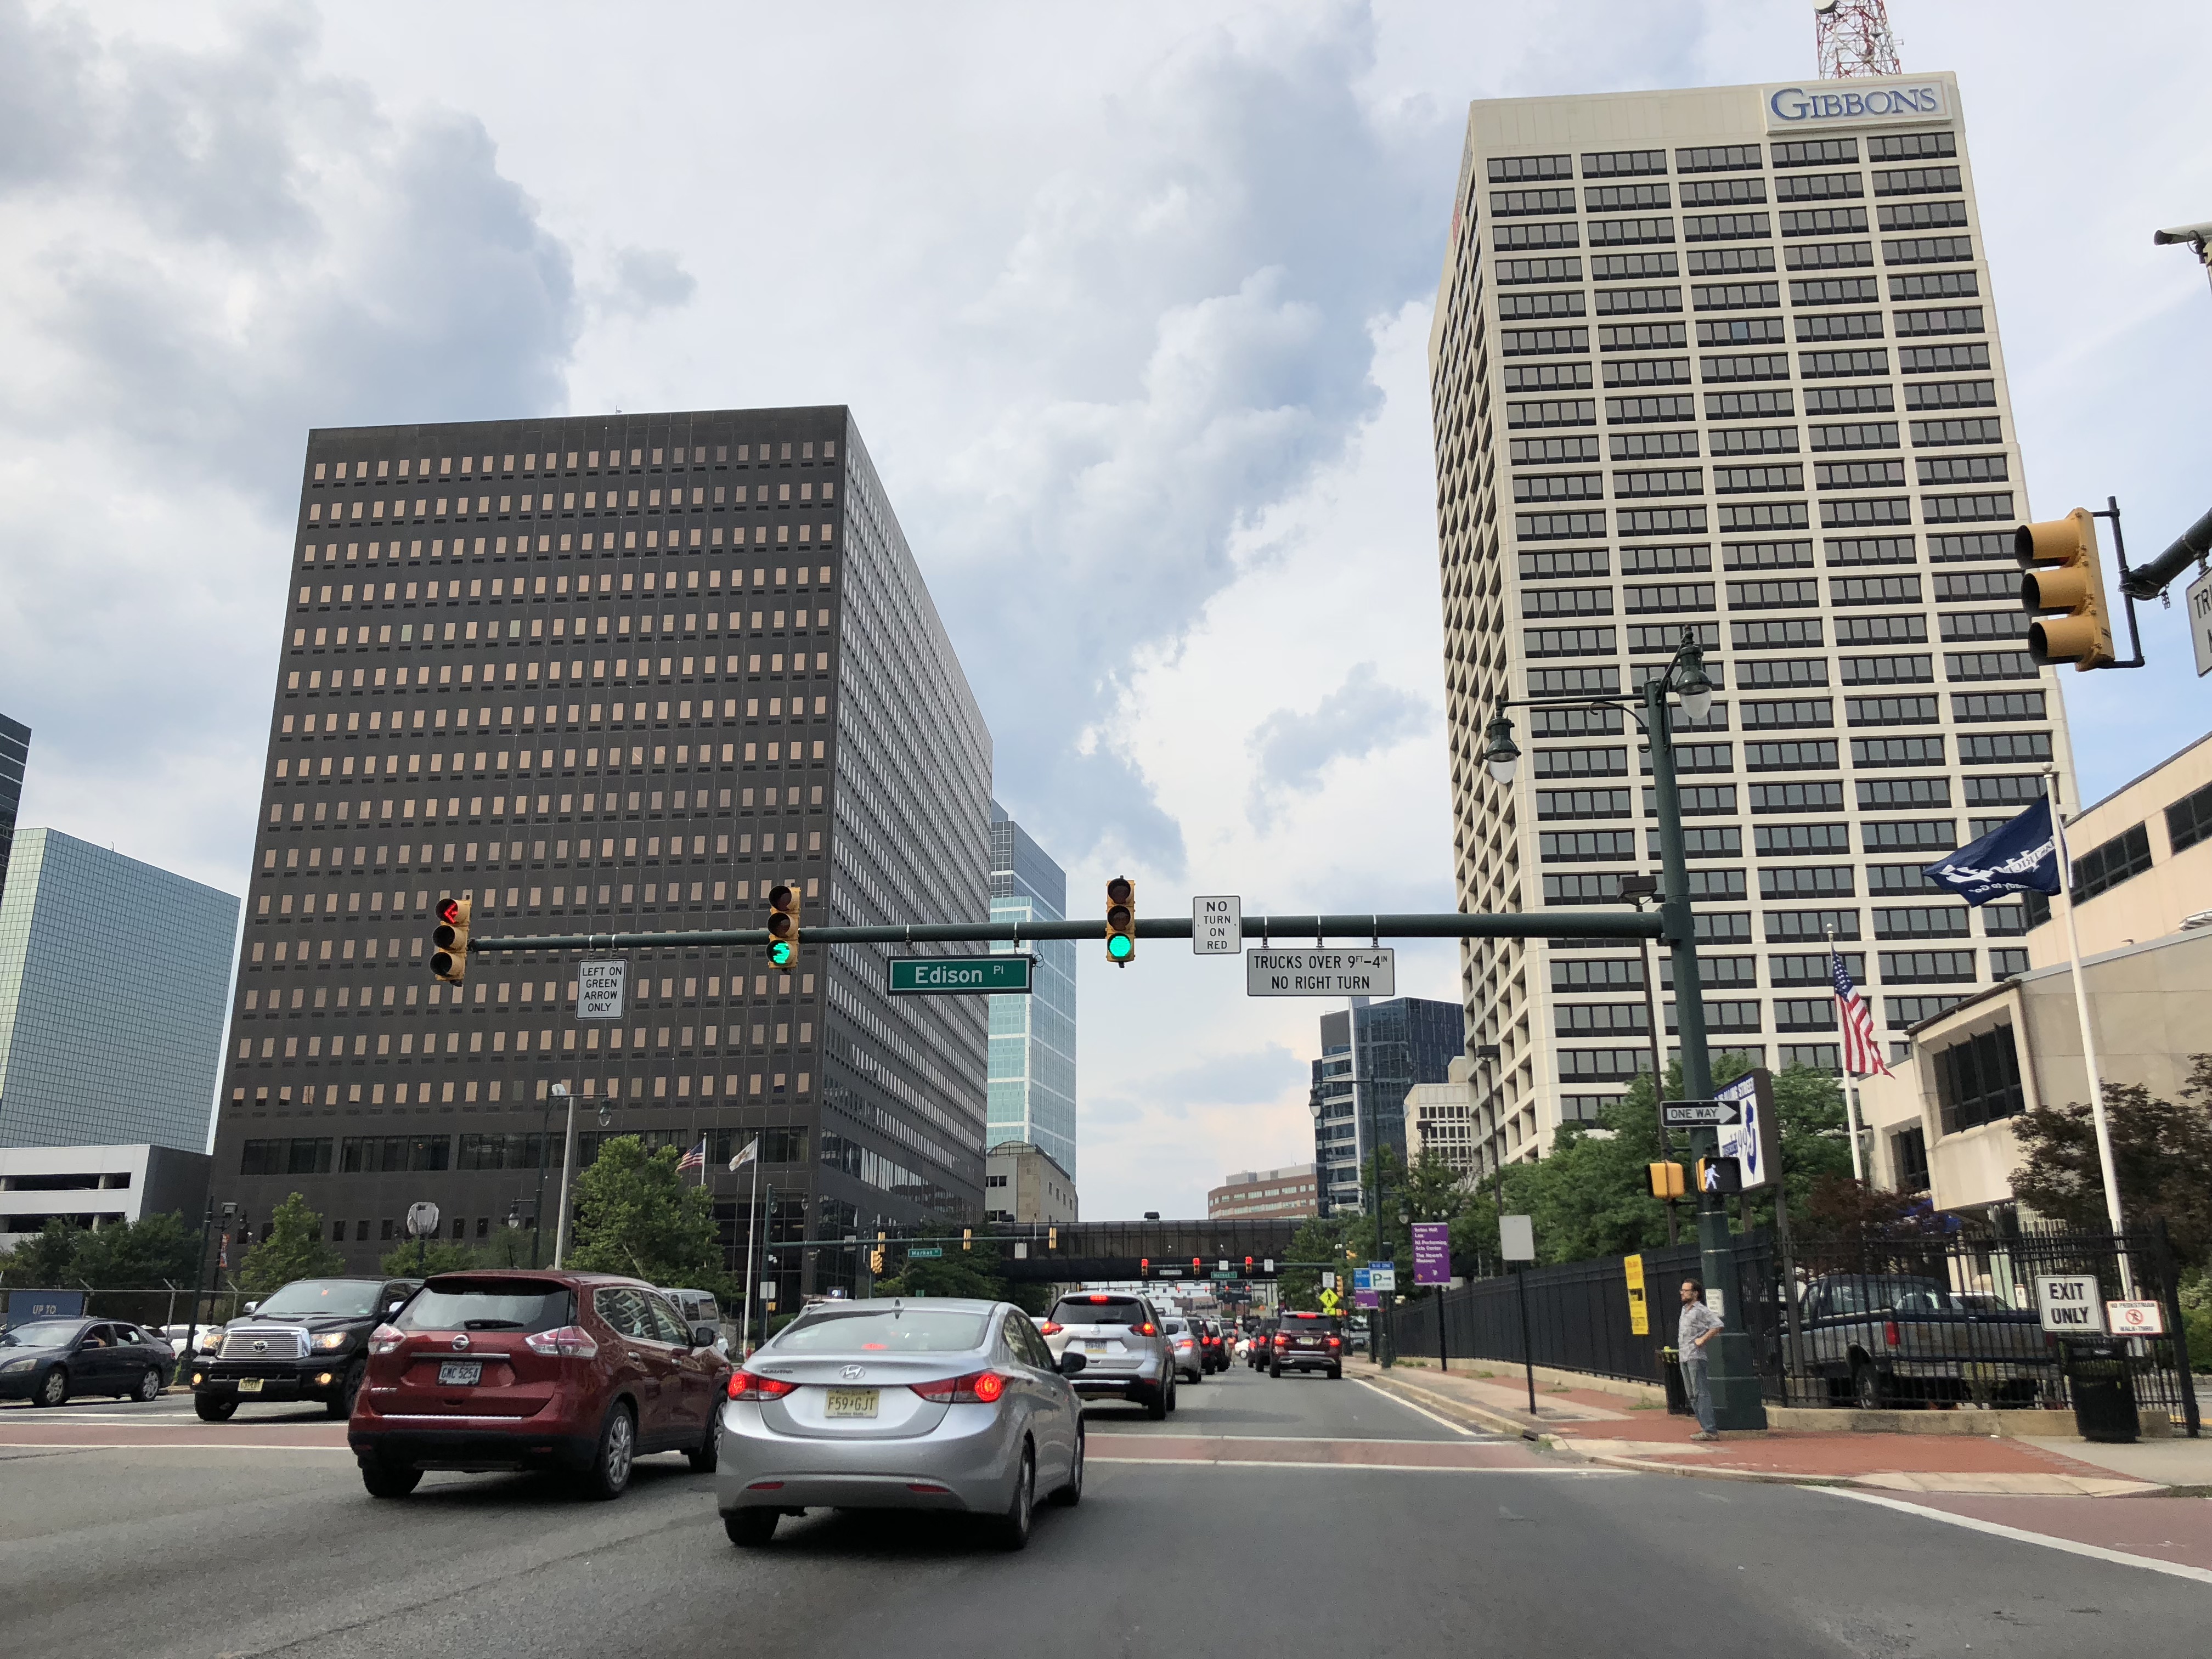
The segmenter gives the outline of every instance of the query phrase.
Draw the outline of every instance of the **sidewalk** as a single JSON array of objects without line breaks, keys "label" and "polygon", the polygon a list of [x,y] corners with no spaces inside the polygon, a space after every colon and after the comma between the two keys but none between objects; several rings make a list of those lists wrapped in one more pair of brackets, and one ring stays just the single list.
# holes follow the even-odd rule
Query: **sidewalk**
[{"label": "sidewalk", "polygon": [[1468,1361],[1448,1372],[1401,1365],[1385,1371],[1355,1358],[1346,1371],[1440,1415],[1506,1433],[1547,1440],[1559,1450],[1608,1465],[1659,1473],[1854,1486],[1891,1492],[2102,1498],[2161,1495],[2172,1490],[2212,1490],[2212,1439],[2148,1441],[2112,1447],[2081,1441],[1870,1431],[1787,1430],[1725,1434],[1718,1443],[1694,1443],[1695,1421],[1604,1389],[1538,1379],[1534,1413],[1521,1373],[1497,1362]]}]

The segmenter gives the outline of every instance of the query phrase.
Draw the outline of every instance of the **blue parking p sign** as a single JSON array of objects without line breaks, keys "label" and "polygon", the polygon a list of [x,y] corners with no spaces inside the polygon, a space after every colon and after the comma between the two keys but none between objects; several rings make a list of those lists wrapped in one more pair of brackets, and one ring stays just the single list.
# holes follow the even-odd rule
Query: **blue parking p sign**
[{"label": "blue parking p sign", "polygon": [[82,1317],[86,1294],[81,1291],[10,1290],[8,1294],[6,1325],[12,1328],[40,1319]]}]

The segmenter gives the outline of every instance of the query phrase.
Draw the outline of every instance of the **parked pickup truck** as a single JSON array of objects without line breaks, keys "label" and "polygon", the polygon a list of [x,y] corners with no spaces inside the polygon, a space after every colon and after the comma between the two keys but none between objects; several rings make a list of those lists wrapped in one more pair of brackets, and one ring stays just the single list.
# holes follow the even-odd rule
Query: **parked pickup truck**
[{"label": "parked pickup truck", "polygon": [[2032,1310],[2014,1309],[1993,1294],[1954,1291],[1933,1278],[1900,1274],[1837,1273],[1814,1278],[1805,1288],[1799,1308],[1800,1375],[1826,1378],[1832,1399],[1869,1410],[1905,1403],[1984,1400],[2027,1406],[2057,1382],[2057,1357]]}]

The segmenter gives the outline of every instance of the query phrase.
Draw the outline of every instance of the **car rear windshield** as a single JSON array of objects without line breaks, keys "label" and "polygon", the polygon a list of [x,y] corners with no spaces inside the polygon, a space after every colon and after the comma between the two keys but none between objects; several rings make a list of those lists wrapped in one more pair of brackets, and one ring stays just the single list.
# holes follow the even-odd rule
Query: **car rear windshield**
[{"label": "car rear windshield", "polygon": [[255,1309],[254,1316],[365,1317],[375,1311],[383,1282],[345,1279],[303,1279],[284,1285]]},{"label": "car rear windshield", "polygon": [[1334,1316],[1310,1313],[1287,1313],[1281,1317],[1279,1328],[1296,1334],[1328,1334],[1339,1333],[1340,1322]]},{"label": "car rear windshield", "polygon": [[1127,1298],[1081,1297],[1061,1301],[1051,1316],[1053,1321],[1062,1325],[1115,1326],[1133,1327],[1146,1323],[1141,1303]]},{"label": "car rear windshield", "polygon": [[394,1322],[400,1329],[441,1331],[518,1331],[533,1333],[552,1330],[574,1322],[574,1297],[565,1287],[533,1281],[441,1285],[434,1281],[413,1297]]},{"label": "car rear windshield", "polygon": [[988,1316],[977,1312],[911,1307],[891,1310],[871,1310],[810,1316],[785,1330],[771,1345],[778,1352],[817,1353],[866,1352],[922,1353],[967,1352],[981,1346]]}]

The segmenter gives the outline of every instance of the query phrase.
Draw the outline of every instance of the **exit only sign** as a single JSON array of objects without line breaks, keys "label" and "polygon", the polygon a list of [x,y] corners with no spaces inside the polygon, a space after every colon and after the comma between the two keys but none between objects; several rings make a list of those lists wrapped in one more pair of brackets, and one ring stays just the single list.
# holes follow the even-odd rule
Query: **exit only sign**
[{"label": "exit only sign", "polygon": [[1028,955],[997,954],[986,956],[894,957],[890,960],[889,992],[893,994],[1026,994],[1033,993],[1034,957]]}]

